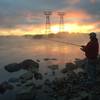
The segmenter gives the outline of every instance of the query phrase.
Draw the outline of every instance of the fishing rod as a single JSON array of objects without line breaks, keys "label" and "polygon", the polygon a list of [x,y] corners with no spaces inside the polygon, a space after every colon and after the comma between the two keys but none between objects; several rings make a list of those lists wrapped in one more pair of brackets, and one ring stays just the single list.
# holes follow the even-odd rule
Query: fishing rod
[{"label": "fishing rod", "polygon": [[80,45],[68,42],[60,41],[52,39],[45,39],[48,40],[61,43],[72,45],[80,47],[82,46]]}]

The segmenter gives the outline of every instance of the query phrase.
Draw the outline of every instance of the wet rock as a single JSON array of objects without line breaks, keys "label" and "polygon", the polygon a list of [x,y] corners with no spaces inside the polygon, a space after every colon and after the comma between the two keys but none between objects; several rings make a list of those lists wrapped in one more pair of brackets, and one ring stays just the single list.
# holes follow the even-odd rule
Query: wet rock
[{"label": "wet rock", "polygon": [[74,61],[78,68],[83,68],[84,70],[86,62],[87,59],[75,59],[75,61]]},{"label": "wet rock", "polygon": [[63,73],[67,73],[68,71],[68,69],[66,68],[64,68],[60,71]]},{"label": "wet rock", "polygon": [[11,83],[6,82],[2,82],[0,85],[0,93],[3,94],[8,90],[12,90],[14,88],[13,85],[9,84]]},{"label": "wet rock", "polygon": [[65,67],[66,67],[68,71],[71,71],[77,68],[77,66],[73,63],[66,63]]},{"label": "wet rock", "polygon": [[20,80],[21,84],[25,84],[27,81],[24,79],[22,79]]},{"label": "wet rock", "polygon": [[43,79],[43,75],[40,73],[36,72],[34,73],[34,77],[37,81],[38,79],[42,80]]},{"label": "wet rock", "polygon": [[31,72],[28,72],[24,73],[24,74],[20,76],[20,79],[25,81],[30,80],[33,78],[33,73]]},{"label": "wet rock", "polygon": [[40,89],[38,90],[42,89],[43,85],[39,85],[35,87],[37,88],[35,89]]},{"label": "wet rock", "polygon": [[51,65],[47,67],[50,68],[48,69],[55,70],[59,69],[59,65]]},{"label": "wet rock", "polygon": [[33,81],[34,80],[29,80],[23,85],[27,87],[34,86],[35,88],[35,85]]},{"label": "wet rock", "polygon": [[51,83],[49,79],[46,79],[44,82],[45,85],[50,86],[51,86]]},{"label": "wet rock", "polygon": [[20,70],[21,69],[20,65],[16,63],[11,63],[13,64],[9,64],[5,66],[5,70],[9,72],[15,72]]},{"label": "wet rock", "polygon": [[71,71],[75,69],[76,69],[76,65],[73,63],[66,63],[65,66],[66,67],[61,70],[62,73],[68,73],[66,72]]},{"label": "wet rock", "polygon": [[19,79],[17,78],[11,78],[7,80],[9,81],[8,82],[14,83],[19,82]]},{"label": "wet rock", "polygon": [[76,74],[81,73],[79,72],[86,73],[84,72],[86,71],[81,68],[77,68],[75,69],[74,70],[74,71]]},{"label": "wet rock", "polygon": [[19,87],[23,85],[21,83],[17,83],[16,86]]},{"label": "wet rock", "polygon": [[44,58],[45,61],[51,60],[48,58]]},{"label": "wet rock", "polygon": [[29,86],[31,87],[22,87],[18,92],[17,90],[16,100],[34,100],[34,99],[36,95],[36,91],[33,86]]},{"label": "wet rock", "polygon": [[51,58],[51,60],[58,60],[55,58]]},{"label": "wet rock", "polygon": [[48,75],[47,71],[46,73],[45,71],[44,75]]},{"label": "wet rock", "polygon": [[52,70],[52,75],[55,75],[57,73],[55,71],[59,69],[59,65],[51,65],[47,67]]},{"label": "wet rock", "polygon": [[4,81],[6,82],[4,82],[0,85],[3,85],[5,88],[10,89],[12,89],[10,90],[14,89],[13,85],[12,85],[8,82]]},{"label": "wet rock", "polygon": [[39,64],[36,62],[30,59],[26,59],[28,60],[24,60],[24,61],[20,63],[20,67],[21,65],[22,69],[31,70],[31,68],[33,72],[34,71],[39,68]]},{"label": "wet rock", "polygon": [[5,93],[7,89],[1,84],[0,85],[0,94],[4,94]]},{"label": "wet rock", "polygon": [[40,60],[38,59],[35,61],[40,62]]}]

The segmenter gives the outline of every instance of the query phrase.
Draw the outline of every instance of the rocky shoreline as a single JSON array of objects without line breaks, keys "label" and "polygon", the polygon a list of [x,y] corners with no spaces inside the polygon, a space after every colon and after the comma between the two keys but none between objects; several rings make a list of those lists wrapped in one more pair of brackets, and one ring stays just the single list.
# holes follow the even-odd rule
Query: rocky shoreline
[{"label": "rocky shoreline", "polygon": [[[98,58],[97,69],[97,79],[96,86],[91,88],[86,83],[87,79],[87,75],[84,69],[85,65],[86,59],[80,60],[81,59],[76,59],[74,63],[70,62],[65,64],[65,68],[64,68],[60,70],[59,68],[59,64],[55,64],[48,66],[48,70],[49,68],[52,72],[52,74],[50,77],[46,71],[44,74],[39,71],[39,64],[40,60],[37,60],[37,62],[31,59],[27,59],[19,63],[15,63],[9,64],[4,67],[7,72],[12,73],[16,72],[23,69],[24,70],[26,70],[27,71],[17,78],[15,77],[13,77],[4,82],[0,83],[0,94],[3,95],[8,91],[15,91],[15,99],[13,99],[14,100],[42,100],[40,99],[47,100],[95,100],[99,100],[100,96],[100,85],[99,87],[100,81],[100,61],[100,57]],[[57,60],[54,58],[45,58],[44,60],[46,61],[51,60]],[[8,99],[11,100],[12,100],[11,98]]]}]

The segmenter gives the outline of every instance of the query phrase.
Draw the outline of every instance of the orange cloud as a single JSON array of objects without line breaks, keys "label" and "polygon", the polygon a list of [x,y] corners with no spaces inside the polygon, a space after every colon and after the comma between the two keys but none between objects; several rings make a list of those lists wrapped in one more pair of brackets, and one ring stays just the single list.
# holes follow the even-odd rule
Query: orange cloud
[{"label": "orange cloud", "polygon": [[77,18],[84,19],[82,18],[88,19],[86,18],[91,18],[91,17],[88,13],[83,10],[71,10],[67,11],[67,12],[65,17],[68,18]]}]

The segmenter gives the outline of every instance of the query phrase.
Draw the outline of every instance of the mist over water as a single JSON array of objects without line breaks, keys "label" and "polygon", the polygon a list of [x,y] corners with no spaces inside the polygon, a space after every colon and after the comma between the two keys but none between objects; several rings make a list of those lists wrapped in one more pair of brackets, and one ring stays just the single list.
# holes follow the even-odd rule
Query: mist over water
[{"label": "mist over water", "polygon": [[[47,65],[58,64],[62,65],[60,67],[60,68],[63,67],[66,62],[72,62],[76,59],[75,58],[83,59],[85,57],[83,52],[79,49],[81,48],[73,45],[65,44],[64,44],[48,40],[44,39],[36,39],[21,37],[0,37],[0,76],[1,76],[0,78],[2,81],[4,77],[5,78],[10,77],[11,75],[5,72],[3,68],[4,68],[4,66],[11,63],[18,62],[18,63],[26,59],[33,59],[35,62],[38,58],[40,61],[40,70],[43,72],[45,72],[47,67]],[[89,40],[88,35],[69,35],[69,36],[57,38],[53,38],[56,40],[62,41],[66,41],[72,43],[82,45],[86,44]],[[55,58],[58,60],[45,62],[44,59],[44,58]],[[99,41],[100,39],[98,35]],[[15,75],[18,73],[14,73]],[[3,74],[3,78],[2,77]]]},{"label": "mist over water", "polygon": [[[0,37],[0,60],[1,58],[0,62],[1,68],[4,64],[5,65],[9,63],[22,61],[22,60],[30,58],[31,59],[42,59],[48,57],[50,58],[51,57],[59,59],[62,61],[69,60],[71,61],[75,59],[76,58],[80,58],[82,55],[79,47],[73,46],[75,45],[63,44],[58,42],[42,39],[34,39],[22,37]],[[75,39],[63,38],[57,38],[54,40],[67,41],[72,43],[81,44],[82,44],[81,41],[84,42],[84,38],[83,40],[77,40],[74,38]]]}]

